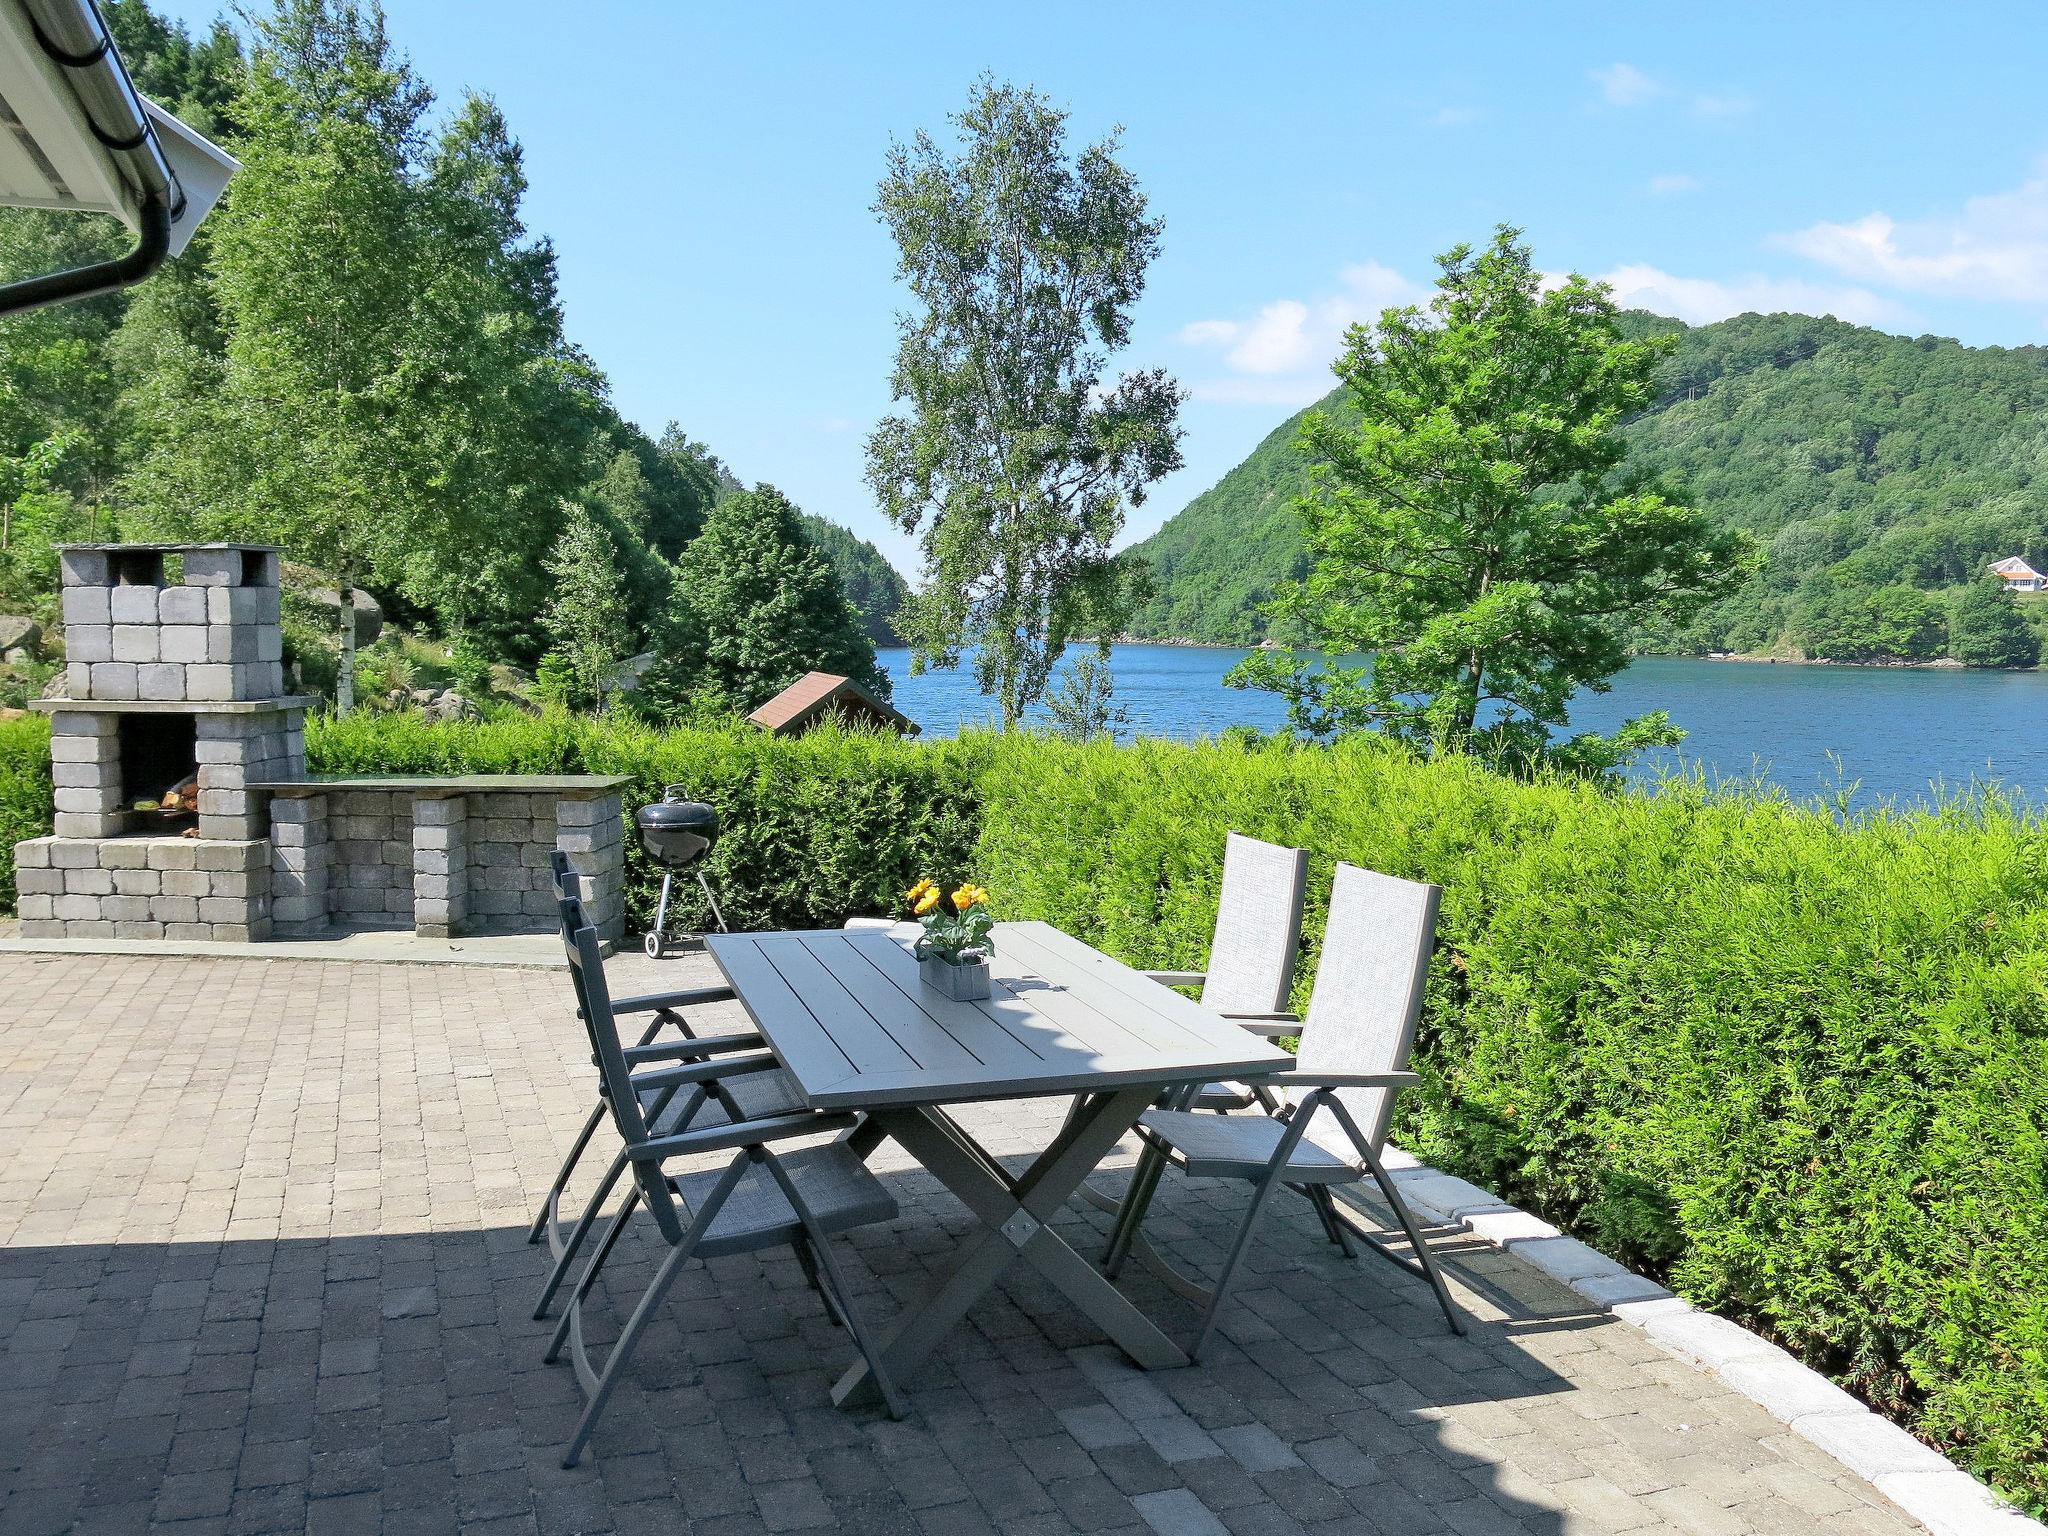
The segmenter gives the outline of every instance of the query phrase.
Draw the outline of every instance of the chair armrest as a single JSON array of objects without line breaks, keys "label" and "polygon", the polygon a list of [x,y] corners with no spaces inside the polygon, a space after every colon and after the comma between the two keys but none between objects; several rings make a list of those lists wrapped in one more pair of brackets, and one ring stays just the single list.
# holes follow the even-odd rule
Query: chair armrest
[{"label": "chair armrest", "polygon": [[1169,987],[1198,986],[1206,983],[1206,971],[1152,970],[1148,970],[1138,973],[1149,979]]},{"label": "chair armrest", "polygon": [[850,1112],[803,1112],[654,1138],[628,1150],[635,1162],[659,1162],[673,1156],[729,1150],[842,1129],[858,1123],[860,1117]]},{"label": "chair armrest", "polygon": [[647,1043],[626,1047],[623,1054],[630,1066],[652,1061],[689,1060],[747,1050],[760,1050],[763,1045],[762,1037],[754,1030],[736,1033],[696,1037]]},{"label": "chair armrest", "polygon": [[1419,1074],[1411,1071],[1394,1071],[1375,1073],[1303,1072],[1289,1067],[1269,1073],[1246,1074],[1246,1080],[1267,1087],[1300,1087],[1314,1089],[1371,1088],[1396,1088],[1418,1085],[1421,1081]]},{"label": "chair armrest", "polygon": [[664,993],[649,994],[613,999],[612,1008],[614,1015],[672,1009],[719,1001],[731,1001],[735,995],[730,986],[719,985],[684,989]]},{"label": "chair armrest", "polygon": [[636,1090],[710,1082],[730,1077],[777,1068],[781,1062],[771,1054],[764,1052],[757,1055],[725,1058],[721,1060],[658,1068],[635,1074],[632,1080]]},{"label": "chair armrest", "polygon": [[1302,1027],[1299,1021],[1281,1016],[1268,1020],[1262,1020],[1254,1018],[1232,1018],[1231,1022],[1237,1023],[1244,1030],[1269,1040],[1279,1039],[1300,1034]]}]

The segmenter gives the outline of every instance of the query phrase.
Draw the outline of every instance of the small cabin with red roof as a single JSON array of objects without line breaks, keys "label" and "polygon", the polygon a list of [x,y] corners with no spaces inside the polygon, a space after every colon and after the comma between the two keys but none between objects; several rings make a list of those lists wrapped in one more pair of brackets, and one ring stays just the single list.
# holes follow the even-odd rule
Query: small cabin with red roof
[{"label": "small cabin with red roof", "polygon": [[776,735],[797,735],[828,718],[887,727],[905,735],[919,735],[921,727],[848,677],[812,671],[748,715],[750,722]]}]

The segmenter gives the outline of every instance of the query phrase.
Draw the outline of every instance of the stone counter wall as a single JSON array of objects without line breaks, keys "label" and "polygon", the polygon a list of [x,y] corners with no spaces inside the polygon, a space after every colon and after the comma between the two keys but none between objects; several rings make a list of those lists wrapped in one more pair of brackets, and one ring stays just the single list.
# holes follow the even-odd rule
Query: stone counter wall
[{"label": "stone counter wall", "polygon": [[95,938],[252,941],[270,937],[270,846],[263,840],[200,840],[174,834],[104,839],[45,837],[16,844],[18,908],[22,938]]}]

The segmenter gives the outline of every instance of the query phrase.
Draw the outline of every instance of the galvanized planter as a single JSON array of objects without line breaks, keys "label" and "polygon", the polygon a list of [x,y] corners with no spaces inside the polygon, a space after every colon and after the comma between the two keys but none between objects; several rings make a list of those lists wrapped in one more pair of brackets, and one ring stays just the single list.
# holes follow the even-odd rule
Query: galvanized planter
[{"label": "galvanized planter", "polygon": [[985,955],[969,955],[956,964],[926,950],[919,953],[921,983],[955,1001],[971,1001],[985,999],[991,996],[990,966]]}]

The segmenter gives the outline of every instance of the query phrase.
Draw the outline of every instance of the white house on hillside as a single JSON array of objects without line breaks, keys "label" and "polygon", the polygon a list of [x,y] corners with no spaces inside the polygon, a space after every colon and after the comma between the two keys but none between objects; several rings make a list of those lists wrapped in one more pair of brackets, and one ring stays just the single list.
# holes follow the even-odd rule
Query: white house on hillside
[{"label": "white house on hillside", "polygon": [[1991,564],[1987,569],[2000,578],[2008,591],[2032,593],[2048,590],[2048,577],[2036,570],[2022,558],[2015,556]]}]

